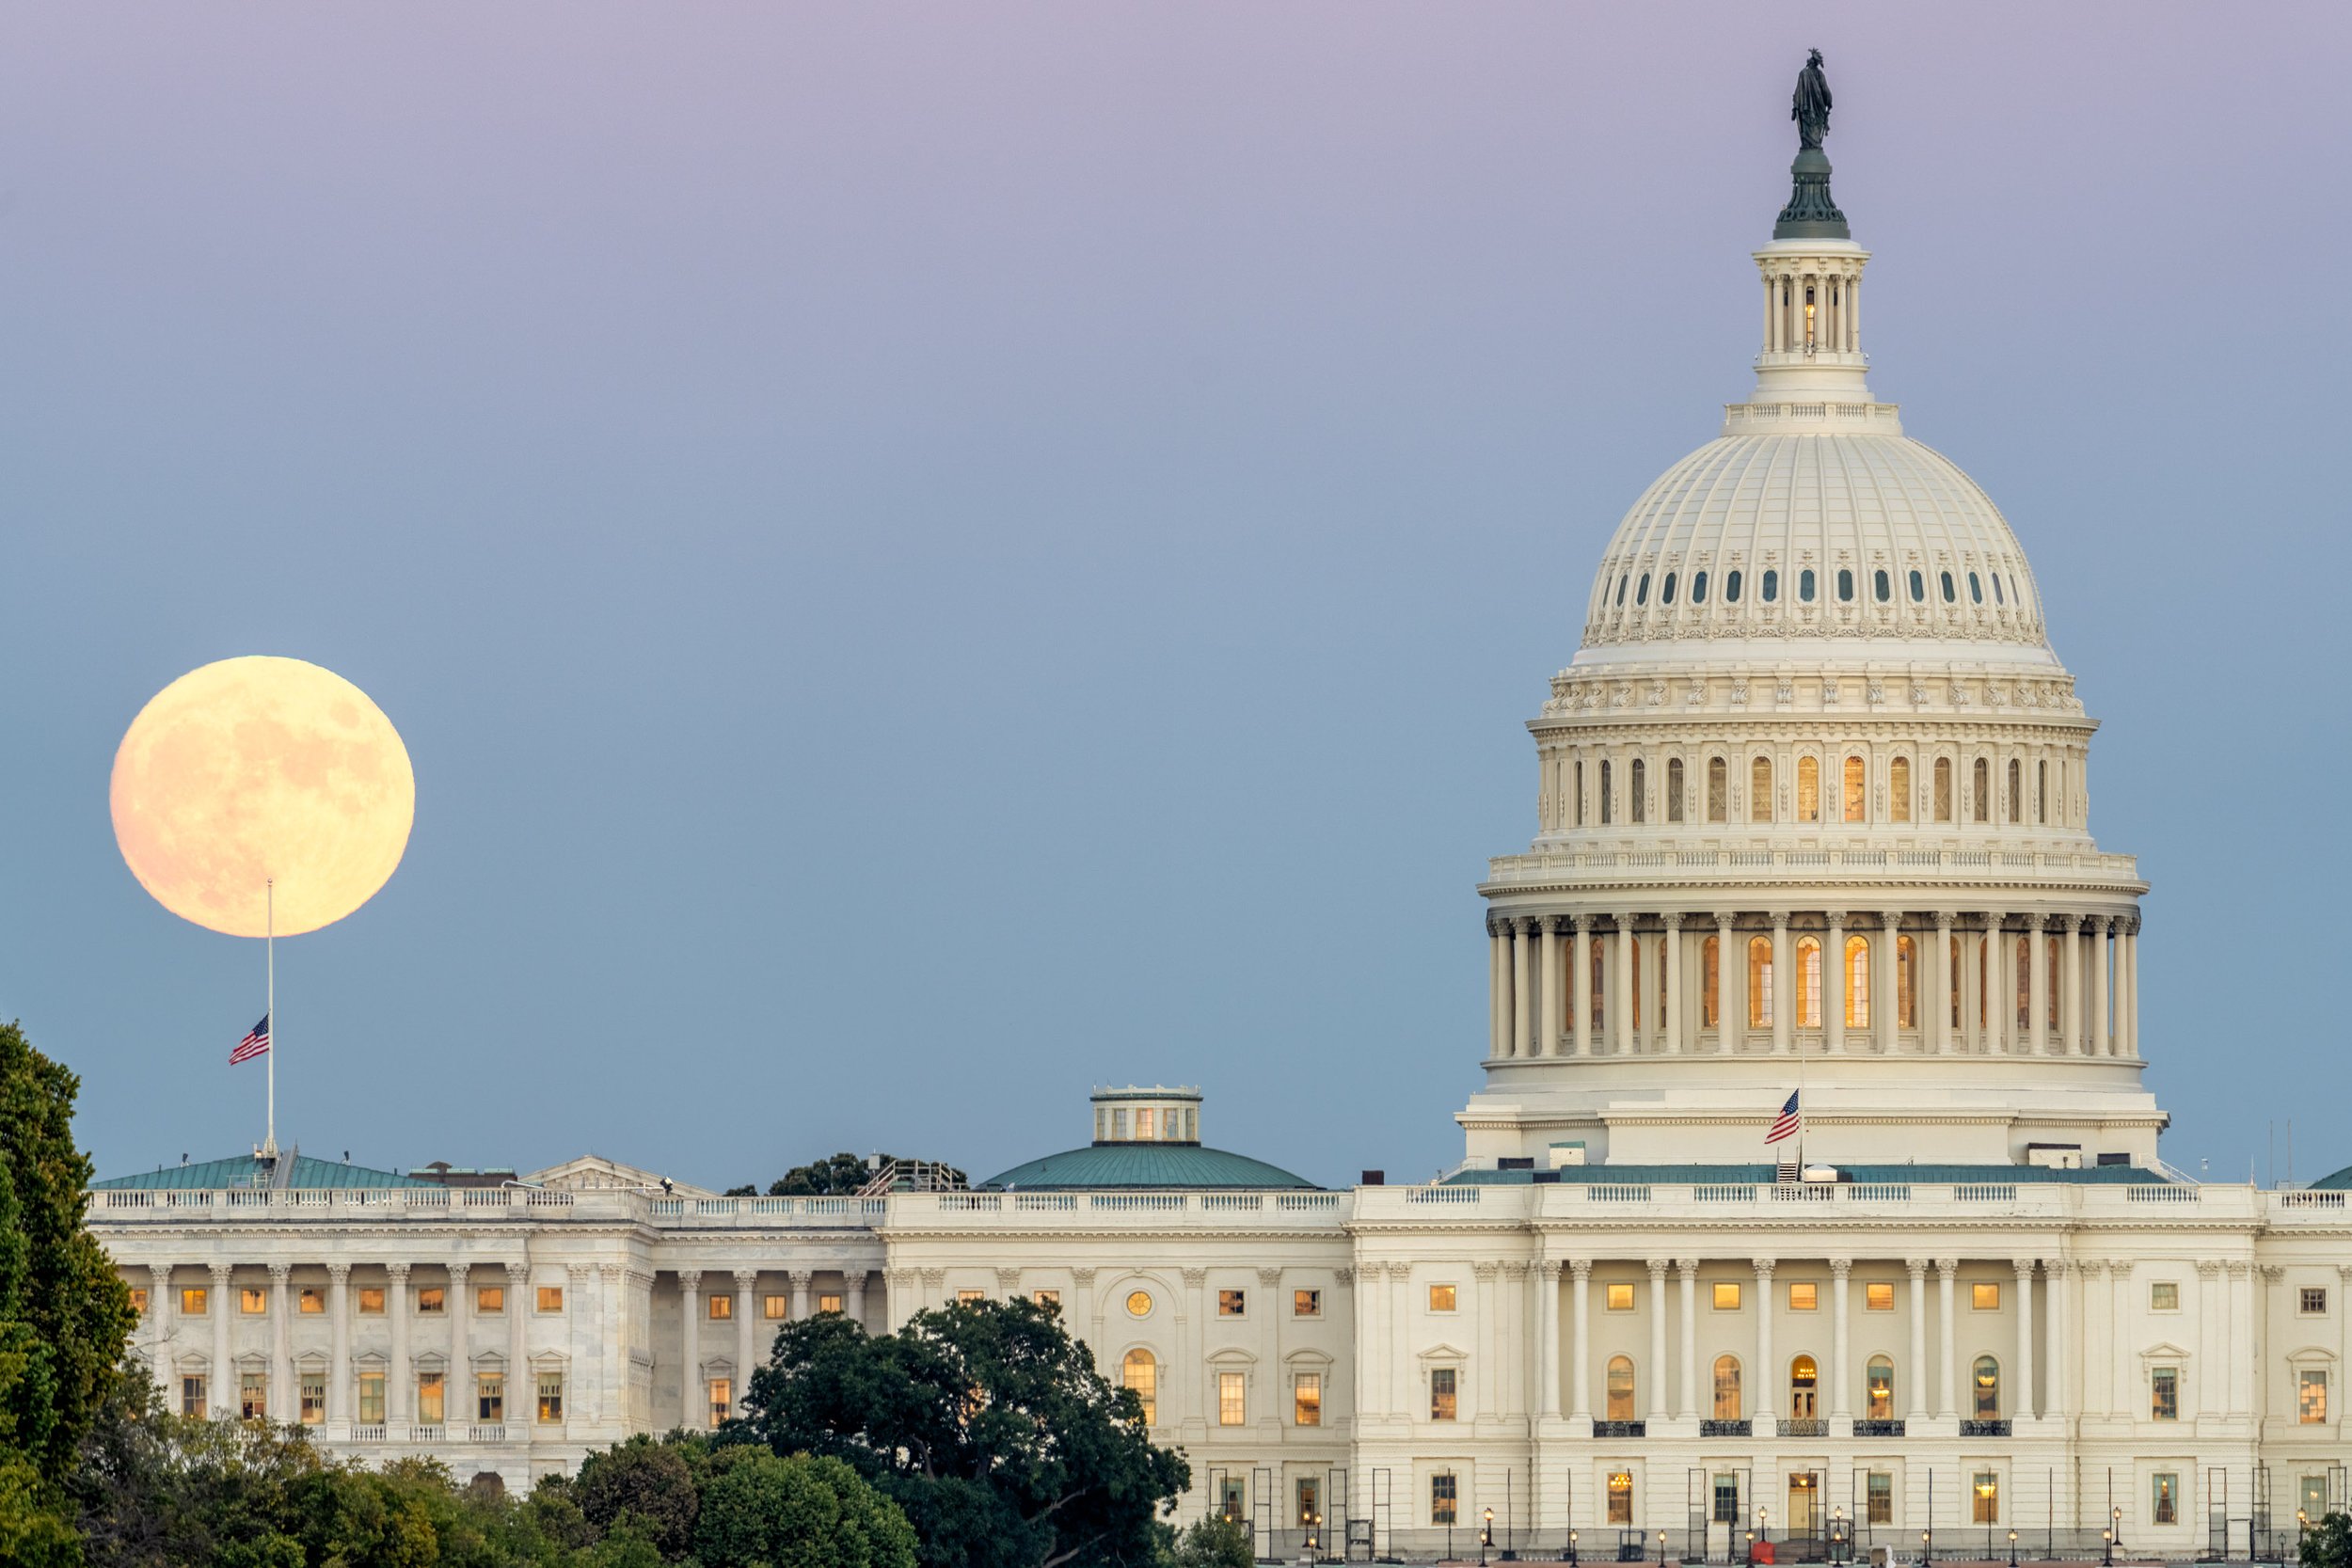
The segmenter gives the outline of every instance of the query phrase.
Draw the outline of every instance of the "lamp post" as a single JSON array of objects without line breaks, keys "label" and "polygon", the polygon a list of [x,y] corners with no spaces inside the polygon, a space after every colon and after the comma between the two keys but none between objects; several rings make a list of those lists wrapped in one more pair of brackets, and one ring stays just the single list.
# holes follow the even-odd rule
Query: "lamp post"
[{"label": "lamp post", "polygon": [[2113,1560],[2113,1551],[2120,1544],[2121,1523],[2121,1508],[2118,1504],[2111,1509],[2111,1520],[2108,1534],[2108,1550],[2106,1560],[2110,1565]]},{"label": "lamp post", "polygon": [[1659,1568],[1664,1568],[1666,1557],[1666,1531],[1661,1528],[1658,1532],[1658,1559]]},{"label": "lamp post", "polygon": [[2010,1549],[2009,1556],[2010,1568],[2017,1568],[2018,1560],[2017,1553],[2018,1533],[2013,1528],[2008,1531],[2009,1545]]},{"label": "lamp post", "polygon": [[1750,1529],[1745,1532],[1745,1561],[1752,1568],[1755,1560],[1755,1550],[1756,1533],[1754,1529]]},{"label": "lamp post", "polygon": [[1834,1505],[1830,1546],[1832,1563],[1841,1563],[1849,1560],[1843,1549],[1846,1539],[1846,1531],[1842,1505]]},{"label": "lamp post", "polygon": [[2297,1559],[2299,1563],[2303,1554],[2304,1544],[2308,1533],[2308,1513],[2306,1510],[2298,1508],[2296,1515],[2298,1526]]},{"label": "lamp post", "polygon": [[1578,1544],[1579,1537],[1578,1531],[1572,1528],[1568,1535],[1567,1563],[1574,1566],[1580,1562]]},{"label": "lamp post", "polygon": [[1311,1559],[1319,1554],[1320,1546],[1318,1528],[1320,1518],[1320,1514],[1310,1509],[1305,1516],[1304,1522],[1307,1528],[1305,1546]]},{"label": "lamp post", "polygon": [[1489,1507],[1483,1510],[1480,1544],[1481,1547],[1480,1567],[1485,1568],[1487,1561],[1487,1553],[1492,1544],[1492,1532],[1493,1510]]},{"label": "lamp post", "polygon": [[2103,1563],[2109,1565],[2113,1563],[2114,1532],[2112,1528],[2103,1529]]},{"label": "lamp post", "polygon": [[1926,1528],[1921,1531],[1922,1550],[1919,1568],[1931,1568],[1931,1528]]}]

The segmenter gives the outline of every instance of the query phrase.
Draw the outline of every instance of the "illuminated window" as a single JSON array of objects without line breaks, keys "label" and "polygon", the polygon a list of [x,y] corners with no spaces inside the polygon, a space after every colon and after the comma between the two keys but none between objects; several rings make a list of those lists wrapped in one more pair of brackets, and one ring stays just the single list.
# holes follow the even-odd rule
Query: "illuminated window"
[{"label": "illuminated window", "polygon": [[773,1322],[788,1321],[789,1306],[788,1296],[782,1294],[765,1294],[762,1298],[762,1318]]},{"label": "illuminated window", "polygon": [[1611,1283],[1606,1286],[1606,1309],[1612,1311],[1630,1311],[1634,1309],[1634,1286],[1630,1283]]},{"label": "illuminated window", "polygon": [[1742,1417],[1740,1362],[1734,1355],[1725,1354],[1718,1357],[1713,1364],[1713,1417],[1719,1420],[1740,1420]]},{"label": "illuminated window", "polygon": [[1799,1419],[1814,1419],[1819,1416],[1817,1400],[1819,1381],[1818,1365],[1812,1356],[1801,1354],[1791,1359],[1790,1368],[1790,1417]]},{"label": "illuminated window", "polygon": [[1300,1318],[1318,1318],[1323,1315],[1320,1290],[1294,1290],[1294,1316]]},{"label": "illuminated window", "polygon": [[1890,1282],[1871,1282],[1865,1285],[1865,1300],[1866,1311],[1892,1311],[1895,1307],[1896,1286]]},{"label": "illuminated window", "polygon": [[1138,1348],[1127,1353],[1122,1361],[1122,1386],[1135,1393],[1142,1406],[1143,1418],[1147,1426],[1156,1424],[1156,1361],[1150,1351]]},{"label": "illuminated window", "polygon": [[536,1379],[536,1414],[538,1422],[548,1424],[560,1423],[564,1418],[564,1384],[561,1372],[540,1372]]},{"label": "illuminated window", "polygon": [[985,1291],[977,1289],[958,1289],[956,1295],[957,1303],[961,1305],[977,1304],[985,1299]]},{"label": "illuminated window", "polygon": [[2179,1416],[2179,1381],[2177,1368],[2159,1367],[2151,1370],[2151,1419],[2166,1421],[2177,1420]]},{"label": "illuminated window", "polygon": [[1940,824],[1953,821],[1952,770],[1950,758],[1937,758],[1933,764],[1932,776],[1932,819]]},{"label": "illuminated window", "polygon": [[324,1373],[302,1373],[299,1380],[299,1420],[302,1425],[314,1426],[322,1424],[325,1418],[326,1382]]},{"label": "illuminated window", "polygon": [[1972,1523],[1994,1525],[1999,1522],[1999,1479],[1995,1472],[1982,1471],[1975,1473],[1972,1487]]},{"label": "illuminated window", "polygon": [[1896,757],[1889,763],[1889,820],[1897,822],[1909,822],[1913,818],[1911,764],[1907,757]]},{"label": "illuminated window", "polygon": [[1707,767],[1707,820],[1715,824],[1727,821],[1727,764],[1722,756],[1709,758]]},{"label": "illuminated window", "polygon": [[1710,936],[1703,940],[1701,957],[1701,997],[1702,1027],[1711,1029],[1719,1027],[1721,1009],[1721,965],[1722,942],[1718,937]]},{"label": "illuminated window", "polygon": [[240,1416],[246,1419],[266,1419],[268,1416],[266,1390],[267,1381],[265,1372],[248,1371],[240,1374]]},{"label": "illuminated window", "polygon": [[1988,1355],[1977,1358],[1972,1369],[1973,1417],[1979,1419],[1997,1419],[2000,1414],[1999,1398],[1999,1369],[1995,1359]]},{"label": "illuminated window", "polygon": [[1864,1029],[1869,1028],[1871,1017],[1870,969],[1870,943],[1867,938],[1855,935],[1846,938],[1843,958],[1846,979],[1845,1022],[1848,1028]]},{"label": "illuminated window", "polygon": [[1996,1282],[1979,1282],[1970,1285],[1972,1309],[1982,1311],[1999,1310],[2001,1304],[2001,1285]]},{"label": "illuminated window", "polygon": [[2179,1287],[2177,1281],[2153,1281],[2150,1287],[2150,1310],[2154,1311],[2177,1311],[2179,1307]]},{"label": "illuminated window", "polygon": [[539,1313],[559,1313],[564,1310],[564,1288],[560,1286],[541,1286],[536,1289],[536,1308]]},{"label": "illuminated window", "polygon": [[475,1310],[482,1314],[503,1314],[505,1289],[500,1286],[481,1286],[475,1290]]},{"label": "illuminated window", "polygon": [[1452,1422],[1457,1418],[1457,1370],[1452,1368],[1437,1368],[1431,1371],[1431,1394],[1430,1418],[1432,1421]]},{"label": "illuminated window", "polygon": [[2179,1477],[2175,1472],[2156,1472],[2152,1475],[2152,1520],[2156,1525],[2172,1525],[2178,1523],[2178,1503]]},{"label": "illuminated window", "polygon": [[1751,939],[1748,944],[1748,995],[1749,1027],[1754,1028],[1771,1027],[1773,1022],[1773,978],[1772,943],[1770,938],[1759,936]]},{"label": "illuminated window", "polygon": [[712,1321],[724,1321],[732,1319],[733,1299],[731,1295],[720,1292],[713,1292],[707,1299],[707,1317]]},{"label": "illuminated window", "polygon": [[715,1428],[724,1423],[729,1418],[731,1411],[731,1379],[724,1377],[713,1377],[707,1380],[708,1424]]},{"label": "illuminated window", "polygon": [[1439,1472],[1431,1476],[1431,1525],[1452,1527],[1457,1522],[1457,1504],[1456,1477],[1451,1472]]},{"label": "illuminated window", "polygon": [[1246,1424],[1246,1375],[1237,1371],[1220,1371],[1217,1375],[1217,1399],[1218,1423],[1222,1426],[1240,1426]]},{"label": "illuminated window", "polygon": [[1873,1525],[1892,1525],[1894,1521],[1892,1473],[1885,1471],[1871,1471],[1867,1476],[1867,1523]]},{"label": "illuminated window", "polygon": [[357,1401],[358,1419],[362,1424],[376,1424],[386,1421],[386,1374],[380,1371],[362,1371],[358,1378]]},{"label": "illuminated window", "polygon": [[1220,1481],[1219,1515],[1229,1521],[1238,1523],[1248,1518],[1247,1483],[1240,1478],[1226,1476]]},{"label": "illuminated window", "polygon": [[1607,1506],[1607,1522],[1613,1526],[1629,1526],[1632,1522],[1632,1480],[1629,1471],[1611,1471],[1606,1483]]},{"label": "illuminated window", "polygon": [[1606,1419],[1613,1421],[1631,1420],[1634,1417],[1635,1394],[1634,1364],[1629,1356],[1612,1356],[1606,1365],[1605,1375]]},{"label": "illuminated window", "polygon": [[2303,1424],[2323,1424],[2328,1420],[2328,1372],[2323,1370],[2303,1370],[2298,1372],[2297,1407],[2298,1421]]},{"label": "illuminated window", "polygon": [[130,1298],[133,1310],[136,1314],[144,1316],[148,1310],[149,1301],[149,1292],[146,1288],[133,1287],[130,1291]]},{"label": "illuminated window", "polygon": [[2021,761],[2012,757],[2008,764],[2007,813],[2005,820],[2011,824],[2020,824],[2024,821]]},{"label": "illuminated window", "polygon": [[1428,1310],[1434,1313],[1450,1313],[1456,1310],[1457,1297],[1457,1286],[1450,1284],[1434,1284],[1428,1287]]},{"label": "illuminated window", "polygon": [[1751,763],[1750,820],[1754,822],[1770,822],[1773,820],[1772,774],[1772,761],[1767,757],[1757,755]]},{"label": "illuminated window", "polygon": [[1821,1024],[1821,942],[1818,938],[1807,936],[1799,939],[1796,947],[1796,1026],[1804,1029],[1820,1028]]},{"label": "illuminated window", "polygon": [[205,1316],[208,1312],[208,1290],[200,1287],[182,1288],[180,1301],[180,1311],[183,1316]]},{"label": "illuminated window", "polygon": [[417,1291],[417,1311],[421,1314],[439,1314],[445,1310],[446,1293],[442,1287],[420,1287]]},{"label": "illuminated window", "polygon": [[1320,1490],[1318,1481],[1312,1478],[1300,1477],[1295,1480],[1295,1525],[1300,1527],[1313,1526],[1320,1518]]},{"label": "illuminated window", "polygon": [[[1060,1295],[1057,1289],[1039,1289],[1032,1291],[1032,1303],[1038,1307],[1057,1312],[1060,1307]],[[836,1295],[820,1298],[819,1311],[841,1311],[841,1298]],[[823,1304],[828,1301],[832,1304],[829,1308]]]},{"label": "illuminated window", "polygon": [[1321,1423],[1322,1391],[1322,1374],[1318,1372],[1301,1372],[1294,1374],[1294,1424],[1302,1427],[1318,1427]]},{"label": "illuminated window", "polygon": [[1741,1305],[1741,1285],[1735,1281],[1714,1282],[1711,1287],[1713,1309],[1721,1311],[1735,1311],[1740,1309]]},{"label": "illuminated window", "polygon": [[2298,1312],[2307,1316],[2325,1316],[2328,1308],[2328,1291],[2325,1287],[2305,1286],[2298,1289]]},{"label": "illuminated window", "polygon": [[[841,1314],[845,1309],[845,1297],[838,1292],[820,1292],[817,1298],[817,1311],[820,1314]],[[1059,1302],[1058,1291],[1041,1291],[1034,1293],[1040,1305],[1058,1308]]]},{"label": "illuminated window", "polygon": [[1845,822],[1859,822],[1867,820],[1866,764],[1860,756],[1849,756],[1844,760],[1842,773],[1843,780],[1841,815]]},{"label": "illuminated window", "polygon": [[241,1313],[245,1315],[261,1315],[266,1312],[267,1300],[264,1290],[253,1288],[242,1288],[239,1293]]},{"label": "illuminated window", "polygon": [[501,1423],[504,1418],[504,1375],[501,1372],[483,1372],[476,1375],[475,1405],[477,1420],[484,1423]]},{"label": "illuminated window", "polygon": [[1869,1358],[1866,1368],[1866,1418],[1876,1420],[1891,1419],[1893,1415],[1893,1394],[1894,1368],[1890,1357],[1880,1355]]},{"label": "illuminated window", "polygon": [[438,1425],[443,1423],[445,1382],[440,1372],[421,1372],[417,1379],[417,1418],[420,1424]]},{"label": "illuminated window", "polygon": [[1918,1027],[1917,998],[1917,976],[1918,963],[1916,943],[1910,935],[1899,935],[1896,940],[1897,975],[1898,988],[1896,1024],[1902,1029]]},{"label": "illuminated window", "polygon": [[1147,1291],[1137,1290],[1130,1292],[1126,1298],[1125,1306],[1131,1316],[1141,1318],[1149,1315],[1153,1306],[1152,1298]]},{"label": "illuminated window", "polygon": [[201,1374],[183,1374],[181,1380],[181,1402],[180,1413],[184,1417],[200,1418],[207,1415],[206,1393],[206,1378]]},{"label": "illuminated window", "polygon": [[1791,1311],[1813,1311],[1818,1309],[1819,1300],[1818,1282],[1790,1282],[1788,1286],[1788,1307]]},{"label": "illuminated window", "polygon": [[1246,1317],[1246,1291],[1239,1289],[1222,1289],[1217,1291],[1217,1314],[1222,1317]]},{"label": "illuminated window", "polygon": [[1123,1107],[1114,1108],[1113,1115],[1112,1136],[1115,1141],[1125,1141],[1128,1137],[1129,1111]]},{"label": "illuminated window", "polygon": [[305,1287],[298,1290],[296,1299],[297,1310],[300,1315],[320,1315],[326,1311],[325,1292],[317,1288]]},{"label": "illuminated window", "polygon": [[1820,822],[1820,765],[1818,759],[1808,755],[1800,758],[1798,763],[1796,816],[1798,821],[1811,823]]}]

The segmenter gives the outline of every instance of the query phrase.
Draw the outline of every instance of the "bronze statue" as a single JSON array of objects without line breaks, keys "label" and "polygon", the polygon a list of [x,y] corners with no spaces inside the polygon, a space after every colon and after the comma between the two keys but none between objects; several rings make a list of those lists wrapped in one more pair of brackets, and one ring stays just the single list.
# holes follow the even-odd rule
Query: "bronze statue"
[{"label": "bronze statue", "polygon": [[1801,150],[1820,150],[1828,130],[1832,98],[1822,70],[1822,53],[1817,48],[1809,51],[1808,61],[1801,72],[1792,99],[1791,118],[1799,123]]}]

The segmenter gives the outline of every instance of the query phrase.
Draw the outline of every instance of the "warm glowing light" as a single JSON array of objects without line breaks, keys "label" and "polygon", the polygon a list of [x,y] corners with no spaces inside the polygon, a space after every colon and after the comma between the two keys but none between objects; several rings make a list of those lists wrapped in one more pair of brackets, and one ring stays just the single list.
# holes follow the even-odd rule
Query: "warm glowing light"
[{"label": "warm glowing light", "polygon": [[109,794],[118,845],[135,878],[164,907],[196,924],[233,936],[264,935],[266,884],[275,879],[275,930],[281,936],[315,930],[354,912],[384,885],[401,861],[413,821],[416,784],[408,755],[391,723],[364,692],[329,671],[298,659],[256,656],[210,663],[167,685],[135,717],[118,750]]}]

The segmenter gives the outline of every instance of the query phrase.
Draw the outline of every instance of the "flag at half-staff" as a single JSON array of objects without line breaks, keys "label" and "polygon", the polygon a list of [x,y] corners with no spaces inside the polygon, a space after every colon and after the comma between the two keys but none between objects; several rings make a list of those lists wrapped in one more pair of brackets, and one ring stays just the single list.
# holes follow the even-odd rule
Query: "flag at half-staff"
[{"label": "flag at half-staff", "polygon": [[270,1050],[270,1019],[265,1013],[261,1020],[232,1049],[229,1059],[230,1065],[237,1065],[267,1053]]},{"label": "flag at half-staff", "polygon": [[[1792,1092],[1766,1133],[1764,1141],[1769,1146],[1794,1138],[1801,1131],[1800,1092]],[[1777,1180],[1785,1182],[1796,1182],[1801,1173],[1801,1156],[1798,1145],[1792,1145],[1781,1152],[1776,1174]]]}]

